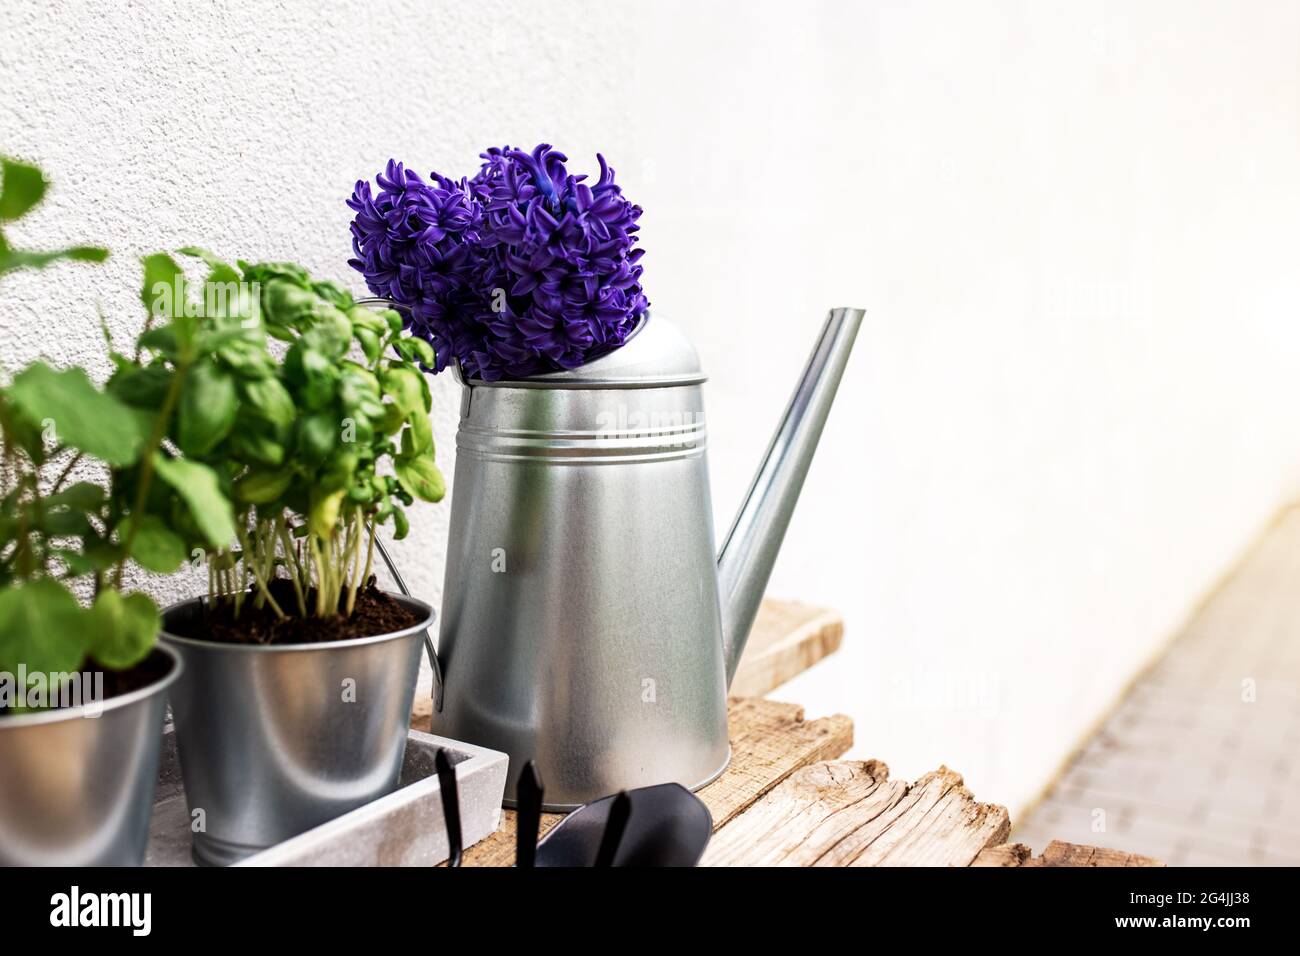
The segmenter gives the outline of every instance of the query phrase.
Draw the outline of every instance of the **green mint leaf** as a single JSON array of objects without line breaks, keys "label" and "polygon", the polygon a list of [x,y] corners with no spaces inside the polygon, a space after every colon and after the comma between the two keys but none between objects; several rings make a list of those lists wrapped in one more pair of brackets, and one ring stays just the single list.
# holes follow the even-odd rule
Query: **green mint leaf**
[{"label": "green mint leaf", "polygon": [[3,177],[0,181],[0,220],[11,221],[18,219],[40,202],[48,188],[40,168],[8,159],[0,159]]},{"label": "green mint leaf", "polygon": [[27,418],[58,444],[67,444],[115,466],[126,466],[134,463],[139,456],[143,439],[128,408],[111,395],[100,392],[80,367],[58,371],[41,362],[36,362],[24,369],[14,380],[9,390],[10,397]]},{"label": "green mint leaf", "polygon": [[76,671],[85,659],[90,634],[84,619],[86,613],[68,589],[54,579],[40,578],[21,586],[0,589],[0,669],[15,673],[20,663],[30,671],[49,673]]},{"label": "green mint leaf", "polygon": [[160,614],[150,597],[138,592],[125,595],[109,588],[99,594],[89,612],[90,652],[96,661],[111,669],[120,670],[130,668],[142,660],[153,647],[161,626]]}]

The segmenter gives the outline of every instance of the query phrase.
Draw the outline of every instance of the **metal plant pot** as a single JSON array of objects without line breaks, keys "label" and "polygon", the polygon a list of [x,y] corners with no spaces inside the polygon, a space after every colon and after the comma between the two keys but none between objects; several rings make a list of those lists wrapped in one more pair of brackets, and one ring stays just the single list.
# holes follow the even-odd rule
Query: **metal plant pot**
[{"label": "metal plant pot", "polygon": [[137,866],[143,862],[155,790],[167,690],[183,671],[182,661],[174,651],[161,645],[152,652],[164,656],[171,663],[167,674],[148,686],[92,704],[0,718],[0,865],[39,866]]},{"label": "metal plant pot", "polygon": [[202,598],[184,602],[164,610],[162,640],[179,653],[186,667],[172,695],[172,708],[185,790],[191,818],[194,859],[201,864],[229,865],[395,790],[402,763],[423,638],[433,619],[433,609],[415,598],[391,596],[419,615],[420,623],[395,633],[317,644],[237,645],[176,636],[202,613]]}]

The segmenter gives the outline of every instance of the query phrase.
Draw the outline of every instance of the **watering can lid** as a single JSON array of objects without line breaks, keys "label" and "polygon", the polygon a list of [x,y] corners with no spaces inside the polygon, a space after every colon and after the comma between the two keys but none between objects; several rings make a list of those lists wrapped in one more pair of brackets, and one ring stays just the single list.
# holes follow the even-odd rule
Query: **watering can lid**
[{"label": "watering can lid", "polygon": [[472,380],[473,386],[576,388],[611,388],[662,387],[697,384],[705,380],[696,351],[684,334],[667,319],[647,314],[620,347],[575,369],[543,374],[522,379],[487,382]]}]

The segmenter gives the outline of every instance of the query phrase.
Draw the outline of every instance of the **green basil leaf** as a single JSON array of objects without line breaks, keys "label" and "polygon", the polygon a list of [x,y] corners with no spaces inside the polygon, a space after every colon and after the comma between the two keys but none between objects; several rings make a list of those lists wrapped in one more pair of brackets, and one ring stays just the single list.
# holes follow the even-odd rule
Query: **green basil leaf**
[{"label": "green basil leaf", "polygon": [[268,323],[273,325],[301,327],[307,323],[313,310],[319,301],[316,295],[291,278],[274,277],[264,283],[262,290],[262,303],[263,313]]},{"label": "green basil leaf", "polygon": [[428,409],[424,404],[421,374],[409,366],[390,365],[381,372],[381,381],[384,391],[405,414],[410,415],[427,413]]},{"label": "green basil leaf", "polygon": [[12,444],[24,450],[34,463],[39,465],[44,463],[47,457],[44,439],[39,423],[30,419],[22,410],[12,404],[5,436]]},{"label": "green basil leaf", "polygon": [[236,484],[235,493],[240,500],[248,503],[262,505],[271,503],[282,497],[292,483],[293,472],[288,469],[276,471],[251,471]]},{"label": "green basil leaf", "polygon": [[247,337],[238,339],[221,347],[218,351],[218,355],[223,362],[242,379],[251,380],[267,378],[275,374],[279,364],[266,350],[264,340],[258,342],[252,334]]},{"label": "green basil leaf", "polygon": [[155,410],[161,407],[171,383],[173,373],[162,364],[140,367],[126,365],[119,368],[110,379],[106,387],[108,392],[129,405]]},{"label": "green basil leaf", "polygon": [[144,276],[140,298],[149,314],[156,317],[171,318],[184,314],[186,287],[183,270],[170,256],[164,253],[155,253],[142,258]]},{"label": "green basil leaf", "polygon": [[352,339],[352,326],[346,315],[342,311],[326,302],[318,301],[311,317],[311,327],[303,334],[302,339],[306,346],[322,353],[333,363],[343,358],[351,347]]},{"label": "green basil leaf", "polygon": [[340,490],[322,494],[318,489],[312,489],[307,525],[310,532],[323,537],[330,537],[336,529],[341,505],[346,491]]},{"label": "green basil leaf", "polygon": [[411,415],[408,420],[410,427],[403,435],[404,442],[407,434],[411,435],[411,453],[418,455],[427,454],[432,454],[434,449],[433,442],[432,427],[429,419],[425,413],[417,413]]},{"label": "green basil leaf", "polygon": [[300,406],[308,411],[316,411],[333,405],[340,372],[338,361],[310,345],[309,340],[305,337],[295,342],[290,348],[285,358],[285,374],[287,383],[293,390]]},{"label": "green basil leaf", "polygon": [[245,402],[253,408],[261,418],[278,426],[287,426],[292,424],[297,415],[292,396],[279,380],[271,377],[243,382],[240,386]]},{"label": "green basil leaf", "polygon": [[169,324],[152,328],[142,333],[138,340],[138,344],[142,347],[172,358],[179,354],[179,341],[176,328]]},{"label": "green basil leaf", "polygon": [[184,459],[172,459],[156,451],[153,457],[156,474],[173,489],[185,504],[195,525],[210,546],[217,548],[225,548],[236,535],[232,505],[222,493],[217,475],[212,469],[200,463]]},{"label": "green basil leaf", "polygon": [[203,361],[192,367],[185,379],[181,392],[178,420],[178,444],[187,455],[202,456],[211,451],[231,430],[234,425],[238,406],[235,383],[231,375],[211,361]]},{"label": "green basil leaf", "polygon": [[436,359],[434,348],[430,343],[423,339],[411,336],[398,339],[394,344],[397,351],[407,362],[417,361],[426,366],[430,367],[434,366]]},{"label": "green basil leaf", "polygon": [[354,326],[353,334],[360,346],[362,351],[368,362],[374,363],[378,358],[382,347],[379,337],[370,330]]},{"label": "green basil leaf", "polygon": [[354,307],[348,310],[348,317],[352,324],[354,335],[358,329],[365,329],[382,338],[389,334],[388,324],[383,315],[367,306],[362,305]]},{"label": "green basil leaf", "polygon": [[410,527],[409,520],[401,507],[393,504],[392,511],[392,516],[394,524],[394,540],[401,540],[405,538],[409,532]]},{"label": "green basil leaf", "polygon": [[348,450],[342,450],[332,455],[316,476],[316,487],[323,492],[332,492],[349,487],[352,483],[359,461],[359,457],[355,452]]},{"label": "green basil leaf", "polygon": [[383,414],[378,423],[379,431],[386,436],[390,436],[398,432],[404,425],[407,417],[406,413],[397,405],[393,403],[388,403],[383,406]]},{"label": "green basil leaf", "polygon": [[[198,334],[195,340],[195,350],[197,354],[204,355],[225,350],[256,335],[255,331],[241,326],[236,319],[223,318],[220,325],[206,328]],[[218,305],[218,309],[224,308]]]},{"label": "green basil leaf", "polygon": [[319,297],[337,308],[347,311],[353,307],[353,300],[351,296],[339,283],[329,280],[320,280],[312,284],[312,291]]},{"label": "green basil leaf", "polygon": [[394,470],[401,485],[408,493],[422,500],[432,502],[440,501],[445,496],[445,484],[443,476],[431,457],[426,456],[410,457],[400,456],[394,460]]},{"label": "green basil leaf", "polygon": [[298,422],[297,439],[297,451],[307,461],[312,464],[317,464],[325,460],[335,449],[341,433],[341,425],[336,416],[328,413],[318,413],[306,416]]},{"label": "green basil leaf", "polygon": [[268,433],[265,427],[257,427],[257,423],[251,423],[245,428],[241,417],[241,424],[234,432],[231,438],[231,446],[232,454],[242,461],[271,468],[278,468],[285,460],[285,446],[272,434]]}]

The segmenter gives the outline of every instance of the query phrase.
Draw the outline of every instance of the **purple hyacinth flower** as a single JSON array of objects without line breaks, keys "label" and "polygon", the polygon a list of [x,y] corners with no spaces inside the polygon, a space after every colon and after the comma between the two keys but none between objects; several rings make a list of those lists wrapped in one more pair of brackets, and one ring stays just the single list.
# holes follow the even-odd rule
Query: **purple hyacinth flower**
[{"label": "purple hyacinth flower", "polygon": [[472,251],[477,239],[481,213],[464,180],[458,183],[434,173],[429,183],[392,160],[377,178],[379,193],[372,196],[370,182],[360,180],[347,204],[356,214],[351,225],[354,256],[348,263],[363,273],[372,293],[390,298],[407,308],[409,328],[434,344],[438,372],[456,355],[448,324],[455,311],[448,307],[454,294],[465,286],[473,265]]},{"label": "purple hyacinth flower", "polygon": [[363,273],[370,289],[407,307],[409,328],[434,344],[439,371],[454,357],[467,377],[491,381],[574,368],[621,345],[649,307],[640,282],[642,249],[634,248],[641,209],[623,197],[612,170],[599,155],[600,176],[594,186],[567,171],[566,156],[544,143],[530,153],[508,147],[488,149],[474,178],[457,182],[434,173],[428,183],[392,160],[377,180],[381,191],[372,199],[369,182],[360,181],[348,205],[357,213],[352,224],[354,267]]}]

